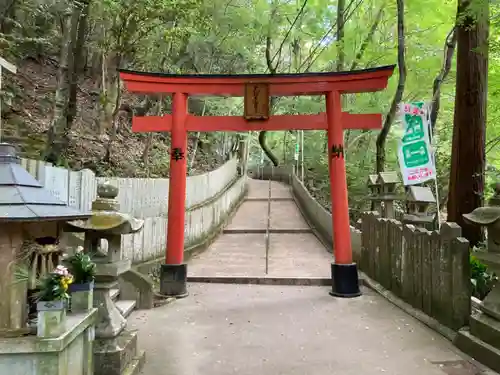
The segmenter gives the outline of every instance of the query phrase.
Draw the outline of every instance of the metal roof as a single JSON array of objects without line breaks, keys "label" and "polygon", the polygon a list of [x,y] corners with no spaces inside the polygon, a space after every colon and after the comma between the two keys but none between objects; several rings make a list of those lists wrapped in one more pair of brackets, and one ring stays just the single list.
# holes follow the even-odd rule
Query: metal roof
[{"label": "metal roof", "polygon": [[77,209],[70,207],[65,203],[56,198],[48,191],[30,174],[21,166],[20,160],[13,145],[5,143],[0,143],[0,222],[11,221],[49,221],[82,219],[90,217],[90,213],[83,213]]}]

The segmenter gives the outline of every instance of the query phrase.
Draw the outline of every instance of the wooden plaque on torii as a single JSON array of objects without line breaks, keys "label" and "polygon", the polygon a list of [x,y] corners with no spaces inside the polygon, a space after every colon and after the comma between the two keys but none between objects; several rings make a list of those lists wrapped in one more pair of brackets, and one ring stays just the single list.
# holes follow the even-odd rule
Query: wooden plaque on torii
[{"label": "wooden plaque on torii", "polygon": [[245,120],[250,121],[264,121],[269,119],[270,106],[269,97],[269,83],[262,83],[250,82],[245,84],[244,99],[244,116]]}]

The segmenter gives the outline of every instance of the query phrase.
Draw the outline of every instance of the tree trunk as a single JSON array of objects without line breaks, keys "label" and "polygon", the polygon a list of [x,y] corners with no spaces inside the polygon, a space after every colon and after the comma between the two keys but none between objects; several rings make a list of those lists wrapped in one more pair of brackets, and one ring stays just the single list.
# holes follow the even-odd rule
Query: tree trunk
[{"label": "tree trunk", "polygon": [[463,214],[468,213],[481,206],[483,201],[485,158],[485,136],[487,100],[488,48],[488,2],[480,0],[459,0],[457,12],[457,61],[456,90],[451,164],[448,201],[448,221],[456,222],[462,227],[464,236],[475,246],[482,238],[482,232],[480,227],[466,223],[463,218]]},{"label": "tree trunk", "polygon": [[439,113],[440,105],[440,90],[442,85],[444,81],[447,77],[450,71],[454,53],[457,41],[456,27],[453,28],[448,35],[445,42],[444,53],[444,60],[443,65],[441,70],[435,79],[433,83],[433,93],[431,111],[430,119],[431,121],[431,128],[433,134],[435,129],[437,118]]},{"label": "tree trunk", "polygon": [[[153,132],[149,132],[147,136],[146,142],[145,146],[143,150],[142,157],[143,162],[146,168],[148,168],[149,162],[149,155],[153,142],[154,134]],[[160,96],[158,100],[157,107],[157,116],[162,116],[163,106],[163,97]]]},{"label": "tree trunk", "polygon": [[[266,39],[266,49],[265,54],[266,58],[266,62],[268,69],[271,74],[276,74],[277,67],[279,63],[279,58],[274,66],[271,57],[272,33],[271,26],[269,26],[268,33]],[[266,156],[270,159],[274,166],[279,166],[279,159],[273,154],[272,150],[268,147],[266,143],[266,139],[267,131],[260,131],[258,139],[261,147]],[[273,8],[271,12],[270,19],[270,23],[272,23],[274,18],[277,11],[277,8],[273,1]],[[271,113],[276,102],[275,97],[271,97],[270,102],[270,107]]]},{"label": "tree trunk", "polygon": [[71,10],[64,10],[61,16],[61,33],[62,37],[59,67],[57,73],[57,80],[56,89],[53,107],[53,118],[47,136],[47,142],[44,157],[46,161],[56,164],[59,163],[62,152],[66,147],[68,142],[67,125],[67,118],[69,91],[68,71],[70,67],[72,56],[71,30],[72,26],[72,14]]},{"label": "tree trunk", "polygon": [[404,0],[397,0],[397,24],[398,46],[398,71],[399,69],[398,85],[389,111],[386,116],[383,127],[376,140],[376,173],[383,172],[385,167],[385,150],[386,140],[392,125],[395,119],[398,106],[402,99],[404,91],[406,79],[405,50],[405,40],[404,17]]},{"label": "tree trunk", "polygon": [[345,0],[338,0],[337,7],[337,31],[336,35],[337,49],[337,72],[343,71],[345,58],[344,43],[344,25],[345,19],[344,21],[345,5]]},{"label": "tree trunk", "polygon": [[373,39],[375,33],[383,17],[384,11],[386,4],[384,3],[379,9],[375,17],[375,19],[366,37],[363,41],[359,49],[351,66],[350,70],[356,70],[356,69],[361,61],[367,48]]},{"label": "tree trunk", "polygon": [[76,39],[74,42],[74,48],[73,53],[74,61],[72,65],[72,69],[69,75],[69,89],[68,112],[68,128],[71,128],[72,125],[77,112],[77,102],[78,80],[79,74],[83,73],[84,65],[84,60],[83,56],[84,46],[87,28],[90,4],[90,0],[82,0],[81,6],[75,6],[75,13],[78,13],[77,23],[78,27],[76,35]]},{"label": "tree trunk", "polygon": [[9,0],[3,1],[0,5],[0,32],[4,34],[10,34],[12,30],[12,25],[14,24],[15,18],[16,5],[16,0]]},{"label": "tree trunk", "polygon": [[105,56],[103,56],[102,65],[101,102],[100,125],[100,130],[101,132],[112,128],[114,119],[120,108],[121,94],[118,69],[121,64],[121,55],[112,51]]}]

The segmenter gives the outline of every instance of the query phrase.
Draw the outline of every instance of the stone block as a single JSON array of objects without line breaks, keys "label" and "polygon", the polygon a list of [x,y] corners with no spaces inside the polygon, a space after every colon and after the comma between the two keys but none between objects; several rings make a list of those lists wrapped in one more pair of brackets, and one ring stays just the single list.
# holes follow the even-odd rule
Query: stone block
[{"label": "stone block", "polygon": [[500,350],[492,346],[471,334],[468,327],[460,330],[453,343],[462,351],[472,357],[479,362],[497,372],[500,372]]},{"label": "stone block", "polygon": [[137,332],[123,331],[120,335],[113,339],[97,339],[94,345],[94,353],[95,375],[120,375],[124,373],[127,368],[134,360],[137,356]]},{"label": "stone block", "polygon": [[111,263],[100,263],[96,262],[96,273],[98,276],[113,277],[117,277],[125,272],[130,269],[131,265],[131,261],[128,259],[124,259],[119,261]]},{"label": "stone block", "polygon": [[488,344],[500,349],[500,322],[482,312],[476,312],[471,315],[470,324],[470,330],[471,334],[472,334]]},{"label": "stone block", "polygon": [[32,336],[9,338],[0,338],[0,374],[33,375],[93,375],[92,352],[92,345],[94,338],[94,326],[96,318],[96,308],[84,314],[68,314],[64,331],[61,335],[49,339]]}]

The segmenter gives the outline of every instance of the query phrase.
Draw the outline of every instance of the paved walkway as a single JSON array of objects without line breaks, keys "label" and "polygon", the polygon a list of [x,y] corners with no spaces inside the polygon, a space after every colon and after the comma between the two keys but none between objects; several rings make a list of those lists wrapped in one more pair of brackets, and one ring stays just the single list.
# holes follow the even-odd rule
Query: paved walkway
[{"label": "paved walkway", "polygon": [[[408,315],[371,290],[363,289],[363,296],[352,299],[341,299],[328,296],[329,287],[311,286],[245,285],[190,283],[190,296],[159,308],[134,312],[129,321],[130,328],[139,330],[139,345],[146,350],[146,363],[142,374],[147,375],[434,375],[491,375],[464,358],[449,342]],[[188,269],[190,275],[207,276],[263,276],[265,268],[265,230],[267,223],[267,203],[261,200],[268,197],[268,182],[251,181],[248,200],[244,203],[226,230],[209,249],[190,262]],[[302,277],[329,277],[331,257],[312,234],[307,232],[307,226],[294,205],[287,187],[277,183],[272,183],[271,229],[289,233],[271,233],[269,276]]]},{"label": "paved walkway", "polygon": [[[266,231],[268,219],[269,181],[250,180],[248,196],[223,233],[212,245],[209,249],[195,257],[188,263],[189,276],[265,276],[266,252]],[[271,193],[269,253],[268,277],[309,277],[326,278],[330,277],[330,264],[333,258],[313,234],[293,201],[289,187],[281,183],[271,182]]]},{"label": "paved walkway", "polygon": [[151,310],[136,311],[129,320],[129,327],[139,329],[139,345],[146,350],[146,361],[142,375],[407,375],[483,375],[478,368],[463,359],[449,342],[373,292],[365,289],[363,297],[352,299],[337,299],[328,295],[328,287],[210,284],[194,283],[189,286],[190,296],[166,306]]}]

